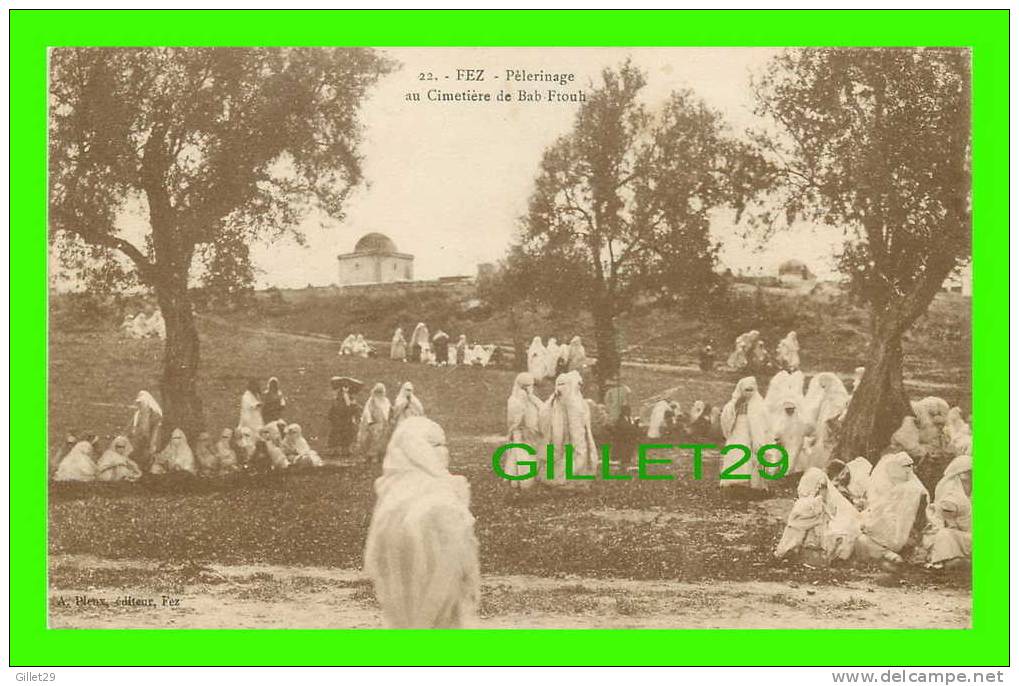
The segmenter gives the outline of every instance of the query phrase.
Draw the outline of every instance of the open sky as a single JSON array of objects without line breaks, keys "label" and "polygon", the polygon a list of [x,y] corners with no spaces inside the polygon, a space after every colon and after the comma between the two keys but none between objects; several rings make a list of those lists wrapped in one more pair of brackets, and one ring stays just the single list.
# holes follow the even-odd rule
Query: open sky
[{"label": "open sky", "polygon": [[[493,97],[501,90],[549,90],[551,83],[508,83],[506,71],[517,69],[574,75],[573,82],[556,90],[566,93],[587,90],[600,82],[600,71],[630,58],[648,74],[643,98],[651,109],[663,103],[671,91],[688,87],[722,115],[736,134],[763,124],[753,113],[750,79],[778,50],[753,48],[389,48],[382,50],[401,66],[379,81],[362,107],[364,183],[350,196],[345,219],[339,222],[324,216],[309,217],[303,225],[307,245],[288,243],[252,247],[260,286],[298,287],[335,283],[337,275],[336,254],[350,252],[358,238],[368,232],[382,232],[394,240],[399,251],[414,254],[416,279],[476,273],[478,263],[495,261],[504,256],[527,206],[543,150],[572,128],[579,102],[496,102]],[[721,262],[735,271],[772,273],[780,262],[791,257],[802,259],[820,276],[832,275],[832,255],[842,236],[800,225],[775,235],[766,245],[746,245],[733,227],[728,213],[718,213],[711,230],[722,245]],[[118,220],[122,235],[142,246],[148,220],[139,207]],[[493,102],[429,102],[427,90],[490,92]],[[484,81],[457,81],[457,69],[484,70]],[[59,288],[62,276],[51,258],[51,271]],[[407,100],[410,92],[421,93],[421,102]],[[434,80],[420,80],[429,73]]]},{"label": "open sky", "polygon": [[[284,245],[255,251],[261,285],[300,286],[335,282],[336,254],[350,251],[358,237],[374,230],[392,237],[400,251],[414,254],[416,278],[475,273],[478,262],[494,261],[503,256],[516,228],[517,219],[525,212],[542,153],[555,139],[571,130],[579,103],[427,102],[429,87],[449,91],[471,89],[494,94],[506,86],[505,69],[518,69],[575,74],[575,81],[563,92],[590,88],[604,67],[618,65],[629,56],[648,73],[645,101],[653,107],[675,89],[690,88],[725,116],[735,132],[757,126],[748,80],[776,51],[771,49],[461,48],[385,49],[402,67],[380,81],[363,107],[365,185],[353,194],[343,223],[317,218],[306,222],[307,246]],[[735,269],[765,268],[769,272],[788,256],[803,259],[819,274],[829,273],[833,237],[800,227],[775,237],[761,252],[750,252],[723,217],[712,230],[724,244],[722,262]],[[456,69],[485,69],[484,82],[456,82]],[[547,84],[514,84],[510,90],[546,88]],[[404,97],[409,92],[422,92],[422,102],[409,102]],[[421,74],[431,72],[436,81],[419,81]]]}]

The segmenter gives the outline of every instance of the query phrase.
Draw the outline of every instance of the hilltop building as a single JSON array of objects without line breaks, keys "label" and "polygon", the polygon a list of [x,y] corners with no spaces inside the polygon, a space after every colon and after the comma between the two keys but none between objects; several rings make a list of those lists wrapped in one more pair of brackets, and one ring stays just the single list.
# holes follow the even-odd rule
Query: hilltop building
[{"label": "hilltop building", "polygon": [[373,232],[364,235],[355,244],[353,252],[338,255],[338,285],[385,283],[413,280],[413,255],[398,252],[395,243],[382,233]]}]

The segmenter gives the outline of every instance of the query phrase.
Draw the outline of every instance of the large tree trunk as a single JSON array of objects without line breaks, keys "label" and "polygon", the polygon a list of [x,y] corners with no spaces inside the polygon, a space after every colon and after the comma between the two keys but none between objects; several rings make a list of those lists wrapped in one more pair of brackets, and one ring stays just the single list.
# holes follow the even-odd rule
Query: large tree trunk
[{"label": "large tree trunk", "polygon": [[161,383],[161,390],[164,414],[162,438],[164,444],[169,438],[169,433],[175,428],[183,429],[190,443],[205,428],[201,403],[197,390],[197,374],[199,363],[199,341],[185,278],[170,278],[156,285],[155,291],[166,325],[166,335]]},{"label": "large tree trunk", "polygon": [[618,348],[618,339],[615,320],[612,307],[601,299],[592,308],[592,316],[595,327],[595,339],[597,360],[595,370],[595,376],[598,387],[598,397],[601,398],[606,388],[606,381],[620,375],[621,360]]},{"label": "large tree trunk", "polygon": [[874,461],[880,451],[888,446],[890,437],[901,424],[903,418],[912,411],[903,386],[903,357],[901,340],[904,334],[928,308],[954,264],[953,259],[944,259],[930,268],[906,295],[872,306],[872,337],[867,356],[866,370],[858,388],[854,392],[833,453],[834,458],[846,460],[862,455]]},{"label": "large tree trunk", "polygon": [[902,358],[901,335],[895,326],[891,331],[884,329],[885,333],[874,336],[868,349],[866,370],[858,388],[854,391],[845,420],[842,425],[833,457],[846,461],[862,455],[873,461],[888,444],[891,436],[901,423],[902,418],[911,410],[902,383]]}]

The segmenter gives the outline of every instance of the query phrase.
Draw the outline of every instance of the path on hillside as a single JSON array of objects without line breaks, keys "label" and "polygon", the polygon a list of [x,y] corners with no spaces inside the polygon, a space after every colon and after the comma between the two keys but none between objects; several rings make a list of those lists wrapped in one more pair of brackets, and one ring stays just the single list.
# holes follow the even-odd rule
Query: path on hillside
[{"label": "path on hillside", "polygon": [[[578,577],[552,579],[529,575],[483,575],[479,628],[969,628],[971,600],[967,589],[886,587],[867,579],[834,586],[771,581],[690,583]],[[57,628],[380,628],[380,613],[369,581],[356,569],[267,565],[167,565],[149,561],[103,559],[77,555],[54,555],[50,557],[49,627]]]},{"label": "path on hillside", "polygon": [[[276,329],[241,326],[215,315],[200,314],[195,316],[200,320],[237,331],[278,336],[297,340],[331,342],[338,347],[342,344],[342,340],[328,335],[305,332],[293,332]],[[683,365],[623,359],[622,366],[669,373],[688,374],[704,374],[697,365]],[[959,387],[955,384],[908,379],[903,382],[908,387],[922,393],[935,393],[941,391],[954,391]],[[369,344],[377,350],[385,350],[390,345],[390,341],[367,340]],[[826,370],[803,370],[806,375],[815,374]],[[505,345],[498,345],[502,350],[512,352],[512,348]],[[596,358],[587,358],[593,362]]]}]

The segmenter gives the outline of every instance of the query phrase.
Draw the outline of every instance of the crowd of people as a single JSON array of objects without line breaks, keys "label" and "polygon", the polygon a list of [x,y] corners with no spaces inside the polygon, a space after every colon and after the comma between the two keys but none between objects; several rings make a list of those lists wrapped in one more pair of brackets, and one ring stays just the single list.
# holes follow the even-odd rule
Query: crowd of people
[{"label": "crowd of people", "polygon": [[160,309],[148,305],[135,315],[126,312],[120,328],[121,333],[125,336],[136,339],[153,338],[166,339],[166,324]]},{"label": "crowd of people", "polygon": [[[535,336],[527,353],[527,369],[516,374],[506,402],[506,442],[554,448],[554,455],[570,454],[571,475],[588,476],[599,472],[603,444],[610,444],[615,469],[634,469],[634,447],[643,435],[655,443],[706,443],[749,446],[752,456],[741,464],[738,450],[722,456],[721,468],[746,480],[719,480],[726,494],[766,494],[775,482],[764,477],[756,455],[760,447],[778,442],[788,452],[788,474],[799,476],[795,499],[774,555],[817,566],[854,558],[894,567],[913,561],[937,568],[967,565],[971,551],[972,437],[962,410],[935,396],[917,400],[875,465],[862,456],[844,463],[831,456],[852,395],[867,370],[856,368],[849,388],[835,372],[820,372],[807,379],[800,368],[799,345],[794,331],[782,339],[765,366],[759,334],[754,330],[739,337],[729,366],[746,369],[780,365],[762,394],[755,375],[740,377],[724,404],[695,400],[686,411],[673,397],[655,398],[644,426],[631,390],[617,378],[607,379],[602,403],[584,396],[584,375],[589,361],[579,336],[564,345]],[[362,406],[355,397],[366,385],[350,377],[332,377],[326,452],[342,457],[360,456],[367,465],[382,463],[364,558],[388,627],[461,627],[471,624],[481,591],[477,548],[467,480],[450,474],[444,430],[429,418],[410,381],[390,400],[384,383],[373,384]],[[241,397],[238,426],[223,429],[216,438],[202,432],[192,441],[176,426],[163,443],[163,412],[152,394],[139,392],[130,426],[99,453],[97,439],[70,437],[53,466],[56,481],[133,481],[149,475],[184,473],[202,477],[320,466],[323,458],[307,443],[300,425],[287,421],[287,400],[275,376],[264,385],[252,380]],[[535,478],[506,481],[516,497],[527,489],[584,490],[593,482],[568,479],[564,458],[548,469],[543,454],[515,447],[502,454],[502,472],[513,477],[533,472]],[[464,336],[453,346],[441,330],[433,336],[421,322],[407,340],[397,328],[389,352],[393,360],[455,365],[474,364]],[[914,466],[931,458],[948,463],[932,497],[914,472]],[[340,354],[366,357],[374,353],[361,334],[346,338]],[[554,388],[546,399],[537,396],[536,384],[554,378]]]},{"label": "crowd of people", "polygon": [[571,339],[569,344],[559,344],[555,336],[551,336],[547,339],[547,343],[543,343],[540,336],[534,336],[527,352],[527,370],[537,382],[547,379],[554,379],[560,374],[574,371],[582,374],[587,367],[588,361],[585,349],[579,336],[575,336]]},{"label": "crowd of people", "polygon": [[[251,380],[241,397],[239,419],[235,428],[225,428],[215,437],[203,431],[191,440],[178,426],[165,435],[163,409],[151,393],[142,390],[136,398],[134,412],[126,430],[100,447],[100,437],[69,434],[49,464],[54,482],[135,481],[146,475],[186,474],[206,478],[242,473],[261,473],[285,469],[321,467],[324,462],[318,451],[311,448],[300,424],[286,420],[287,400],[276,377],[271,377],[264,387],[256,380]],[[337,376],[329,380],[334,397],[327,416],[329,427],[325,452],[342,459],[360,455],[368,465],[381,460],[392,429],[406,418],[424,415],[424,409],[410,382],[404,383],[395,399],[390,403],[383,383],[375,384],[363,408],[353,399],[363,384],[354,378]]]},{"label": "crowd of people", "polygon": [[402,327],[396,327],[390,345],[390,359],[442,367],[469,366],[486,367],[497,361],[498,348],[495,344],[482,345],[478,343],[469,344],[465,334],[461,334],[454,344],[449,335],[441,329],[431,336],[428,326],[420,321],[413,330],[409,339],[405,338]]}]

